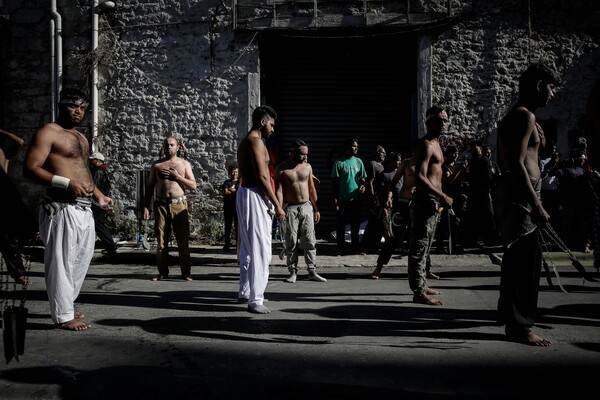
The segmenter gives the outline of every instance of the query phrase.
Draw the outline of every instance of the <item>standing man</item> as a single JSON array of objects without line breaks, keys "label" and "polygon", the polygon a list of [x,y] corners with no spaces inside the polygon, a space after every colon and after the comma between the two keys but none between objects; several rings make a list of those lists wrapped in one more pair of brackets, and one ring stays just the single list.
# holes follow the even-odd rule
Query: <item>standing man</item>
[{"label": "standing man", "polygon": [[[159,154],[160,159],[152,164],[146,189],[144,215],[145,220],[150,219],[150,203],[154,192],[155,233],[157,240],[157,250],[156,250],[158,274],[150,280],[158,281],[168,278],[169,272],[168,257],[169,240],[172,232],[174,233],[178,248],[181,271],[181,278],[186,281],[192,281],[191,272],[191,262],[189,246],[189,236],[190,232],[188,208],[185,190],[196,190],[196,182],[190,164],[187,160],[186,153],[178,139],[171,136],[164,139],[162,148]],[[178,156],[183,149],[183,159]]]},{"label": "standing man", "polygon": [[379,186],[378,199],[378,203],[380,206],[380,213],[384,222],[384,232],[385,242],[380,251],[377,260],[377,264],[371,275],[372,279],[379,279],[383,266],[387,264],[396,248],[398,243],[403,239],[403,233],[404,223],[399,223],[394,216],[396,215],[400,216],[400,195],[403,185],[403,181],[402,177],[396,180],[394,185],[390,184],[395,177],[399,168],[403,165],[400,153],[392,152],[387,155],[384,164],[384,170],[381,176],[381,181]]},{"label": "standing man", "polygon": [[252,116],[252,128],[240,142],[237,153],[237,158],[240,171],[241,186],[237,192],[236,204],[239,227],[239,240],[238,258],[240,265],[240,278],[238,296],[238,302],[248,302],[248,311],[253,313],[265,314],[271,312],[264,304],[264,294],[268,281],[269,267],[272,257],[272,219],[274,215],[283,221],[285,213],[275,193],[274,186],[269,169],[270,160],[268,151],[264,143],[273,133],[277,115],[274,109],[268,106],[261,106],[254,110]]},{"label": "standing man", "polygon": [[535,110],[544,106],[554,97],[554,87],[558,82],[558,78],[552,70],[542,64],[533,64],[519,77],[519,99],[498,124],[497,143],[499,166],[502,172],[496,190],[496,214],[500,235],[505,247],[501,267],[500,294],[498,304],[498,320],[505,325],[505,333],[512,340],[531,345],[547,347],[551,342],[531,332],[531,328],[535,322],[542,257],[537,231],[548,223],[549,217],[540,200],[541,178],[539,163],[539,149],[543,139],[536,122]]},{"label": "standing man", "polygon": [[23,148],[25,143],[23,139],[9,132],[0,130],[0,187],[2,191],[0,198],[0,251],[7,267],[7,271],[17,284],[25,286],[30,284],[23,261],[21,246],[34,239],[38,231],[37,222],[23,201],[18,189],[8,175],[8,167],[10,159],[17,155]]},{"label": "standing man", "polygon": [[[116,256],[117,248],[112,235],[106,224],[107,215],[108,211],[93,202],[92,204],[92,208],[95,224],[95,231],[97,236],[103,244],[106,252],[109,256]],[[94,152],[90,157],[91,170],[94,182],[101,192],[108,196],[111,196],[111,185],[108,173],[108,166],[103,155],[99,152]]]},{"label": "standing man", "polygon": [[223,251],[229,251],[231,247],[231,238],[232,228],[234,228],[234,235],[237,240],[237,234],[238,224],[236,208],[236,200],[237,190],[239,187],[239,168],[237,163],[233,163],[228,166],[229,178],[222,183],[221,188],[223,199],[224,229],[224,244]]},{"label": "standing man", "polygon": [[469,247],[479,245],[481,239],[486,246],[493,246],[498,244],[496,236],[496,229],[492,205],[491,191],[492,187],[493,177],[489,158],[483,154],[483,143],[479,140],[473,140],[470,144],[471,157],[469,161],[469,166],[466,178],[468,184],[466,209],[464,214],[465,232],[463,239],[463,244]]},{"label": "standing man", "polygon": [[381,182],[384,171],[384,161],[386,157],[386,151],[383,146],[378,145],[375,150],[373,157],[365,166],[367,175],[366,186],[366,191],[368,207],[368,221],[361,240],[361,248],[366,252],[373,249],[378,251],[381,246],[381,240],[384,234],[384,224],[381,212],[381,208],[378,200],[378,196],[380,187],[376,187],[377,183]]},{"label": "standing man", "polygon": [[93,214],[91,209],[92,199],[98,203],[100,207],[112,208],[112,199],[106,196],[95,186],[88,165],[89,146],[88,141],[76,128],[83,120],[89,99],[80,91],[75,89],[66,89],[61,92],[58,108],[59,112],[56,122],[47,124],[37,131],[31,141],[24,163],[24,175],[30,179],[47,187],[46,194],[39,212],[39,229],[41,238],[45,246],[44,262],[46,283],[52,319],[56,327],[67,330],[80,331],[88,329],[92,326],[82,321],[83,314],[74,310],[74,302],[80,291],[93,254],[95,238]]},{"label": "standing man", "polygon": [[337,222],[336,233],[337,247],[336,252],[339,257],[343,254],[345,243],[346,221],[350,219],[351,235],[351,252],[360,255],[366,254],[361,252],[359,246],[359,231],[360,227],[362,210],[361,205],[361,199],[366,189],[366,172],[362,160],[356,156],[359,147],[358,140],[354,138],[347,138],[344,144],[345,153],[343,157],[336,159],[333,165],[331,177],[332,177],[332,188],[334,207],[337,213]]},{"label": "standing man", "polygon": [[317,204],[317,195],[313,177],[312,166],[307,162],[308,152],[308,146],[303,140],[296,140],[292,146],[290,157],[279,165],[275,172],[276,194],[280,203],[284,205],[286,216],[283,222],[285,226],[285,253],[287,257],[287,265],[290,275],[285,281],[289,283],[296,283],[298,268],[298,253],[300,246],[303,250],[305,259],[307,265],[309,280],[326,283],[326,279],[316,273],[316,239],[314,225],[320,221],[320,214]]},{"label": "standing man", "polygon": [[410,288],[413,292],[413,302],[431,305],[443,305],[442,301],[431,296],[441,294],[441,292],[428,287],[426,267],[432,243],[434,239],[440,205],[452,208],[452,199],[442,191],[442,167],[444,160],[443,153],[438,140],[440,135],[446,131],[449,122],[446,110],[437,106],[432,106],[426,113],[426,125],[427,131],[424,137],[417,142],[415,150],[415,190],[413,194],[411,206],[411,233],[408,264],[408,275]]}]

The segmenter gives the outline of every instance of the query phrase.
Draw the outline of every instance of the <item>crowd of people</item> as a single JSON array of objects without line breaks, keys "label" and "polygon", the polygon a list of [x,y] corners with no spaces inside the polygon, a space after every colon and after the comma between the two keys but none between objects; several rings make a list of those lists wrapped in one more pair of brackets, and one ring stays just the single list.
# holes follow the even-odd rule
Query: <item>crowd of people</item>
[{"label": "crowd of people", "polygon": [[[595,245],[593,231],[598,213],[597,188],[600,184],[600,175],[589,166],[586,140],[579,140],[566,159],[548,142],[533,113],[552,99],[559,78],[545,66],[535,64],[519,77],[519,100],[499,123],[496,147],[497,161],[493,160],[493,149],[476,139],[461,146],[440,144],[440,137],[447,134],[449,115],[445,107],[433,106],[425,114],[426,135],[414,142],[406,159],[400,151],[387,152],[382,145],[377,146],[371,161],[364,163],[358,155],[359,139],[352,137],[346,139],[343,154],[331,165],[332,203],[336,213],[336,255],[378,253],[377,263],[370,277],[377,279],[395,251],[408,254],[408,282],[415,303],[442,306],[441,291],[432,288],[428,282],[441,278],[431,271],[431,251],[452,254],[474,247],[504,246],[498,316],[510,338],[533,345],[548,346],[549,341],[531,332],[535,317],[541,260],[540,230],[552,223],[571,249],[584,252]],[[268,314],[265,296],[272,254],[272,229],[274,222],[282,227],[285,258],[289,273],[286,283],[297,282],[300,253],[304,255],[309,281],[328,282],[317,271],[315,224],[320,222],[316,177],[308,160],[309,145],[300,139],[294,141],[285,160],[275,163],[266,144],[275,131],[277,112],[269,106],[260,106],[253,111],[251,128],[239,143],[236,162],[228,165],[228,178],[221,186],[225,226],[223,251],[236,247],[240,271],[238,301],[247,304],[249,313]],[[84,117],[88,101],[81,91],[66,88],[61,94],[58,119],[35,132],[24,161],[24,176],[47,187],[39,215],[39,235],[45,246],[45,276],[52,318],[57,328],[78,331],[91,328],[74,305],[88,269],[97,236],[105,243],[106,252],[113,254],[117,248],[104,220],[112,208],[111,189],[104,156],[97,152],[90,155],[87,138],[76,129]],[[192,281],[189,242],[189,219],[186,191],[195,190],[197,184],[181,140],[168,135],[163,141],[158,160],[152,163],[144,200],[144,220],[154,215],[158,274],[151,279],[158,282],[169,277],[169,243],[172,232],[177,242],[182,280]],[[24,285],[29,284],[18,251],[18,241],[30,237],[32,229],[15,236],[6,228],[1,235],[2,252],[14,280]],[[12,187],[6,175],[6,160],[25,146],[22,140],[0,130],[3,135],[2,160],[3,187]],[[362,210],[368,210],[368,223],[362,241],[359,236]],[[346,225],[350,226],[350,244],[346,243]]]}]

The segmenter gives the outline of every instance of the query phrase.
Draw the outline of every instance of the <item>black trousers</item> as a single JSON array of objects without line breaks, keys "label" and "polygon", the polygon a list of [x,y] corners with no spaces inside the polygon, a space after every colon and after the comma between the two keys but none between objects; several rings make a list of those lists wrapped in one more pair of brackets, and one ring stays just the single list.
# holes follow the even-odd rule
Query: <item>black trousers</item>
[{"label": "black trousers", "polygon": [[10,234],[5,232],[0,232],[0,251],[2,255],[9,274],[14,280],[25,275],[25,270],[21,254],[18,240]]},{"label": "black trousers", "polygon": [[117,247],[114,241],[113,237],[106,224],[107,212],[98,207],[92,207],[94,221],[95,223],[95,230],[96,234],[103,244],[105,248],[108,252],[116,251]]},{"label": "black trousers", "polygon": [[233,206],[224,206],[224,240],[225,246],[231,246],[231,238],[232,228],[235,228],[234,243],[237,241],[237,212],[234,203]]},{"label": "black trousers", "polygon": [[351,231],[351,251],[355,252],[359,251],[359,233],[361,221],[362,207],[362,203],[360,200],[348,201],[338,200],[339,211],[337,213],[336,237],[337,245],[337,251],[342,252],[345,246],[345,241],[346,223],[349,219]]},{"label": "black trousers", "polygon": [[510,335],[525,335],[529,332],[536,319],[539,284],[542,262],[542,255],[536,230],[518,240],[505,250],[502,260],[500,286],[500,295],[498,303],[498,322],[505,324],[505,332]]}]

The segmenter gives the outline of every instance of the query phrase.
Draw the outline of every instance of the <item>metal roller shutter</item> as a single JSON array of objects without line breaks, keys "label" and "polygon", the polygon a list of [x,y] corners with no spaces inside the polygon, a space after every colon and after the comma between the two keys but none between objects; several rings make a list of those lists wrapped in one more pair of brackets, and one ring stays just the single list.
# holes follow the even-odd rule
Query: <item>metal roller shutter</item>
[{"label": "metal roller shutter", "polygon": [[329,239],[329,232],[335,229],[335,213],[332,206],[330,173],[333,160],[343,153],[343,144],[346,137],[356,137],[359,142],[359,157],[367,164],[378,144],[384,146],[387,152],[399,151],[404,155],[410,154],[410,143],[415,134],[413,105],[416,98],[416,41],[413,35],[354,37],[344,38],[273,36],[264,37],[261,42],[261,88],[265,103],[275,108],[279,116],[273,138],[280,150],[282,159],[287,157],[287,151],[294,139],[302,139],[309,144],[309,160],[320,183],[318,191],[322,220],[316,228],[319,238]]}]

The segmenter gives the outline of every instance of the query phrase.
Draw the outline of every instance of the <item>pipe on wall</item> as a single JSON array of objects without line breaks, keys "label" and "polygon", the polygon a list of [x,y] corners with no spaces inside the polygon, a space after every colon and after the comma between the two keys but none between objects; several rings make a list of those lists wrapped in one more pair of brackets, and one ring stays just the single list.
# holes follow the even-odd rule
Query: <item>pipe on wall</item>
[{"label": "pipe on wall", "polygon": [[[92,152],[96,151],[97,144],[98,128],[98,63],[94,58],[92,69],[92,78],[91,101],[92,123],[92,135],[91,148]],[[92,4],[92,54],[94,54],[98,47],[99,25],[98,6],[99,0],[94,0]]]},{"label": "pipe on wall", "polygon": [[62,45],[62,18],[57,9],[57,0],[51,0],[51,12],[52,18],[50,22],[51,48],[51,107],[53,120],[57,119],[57,105],[60,93],[63,83],[63,68]]}]

